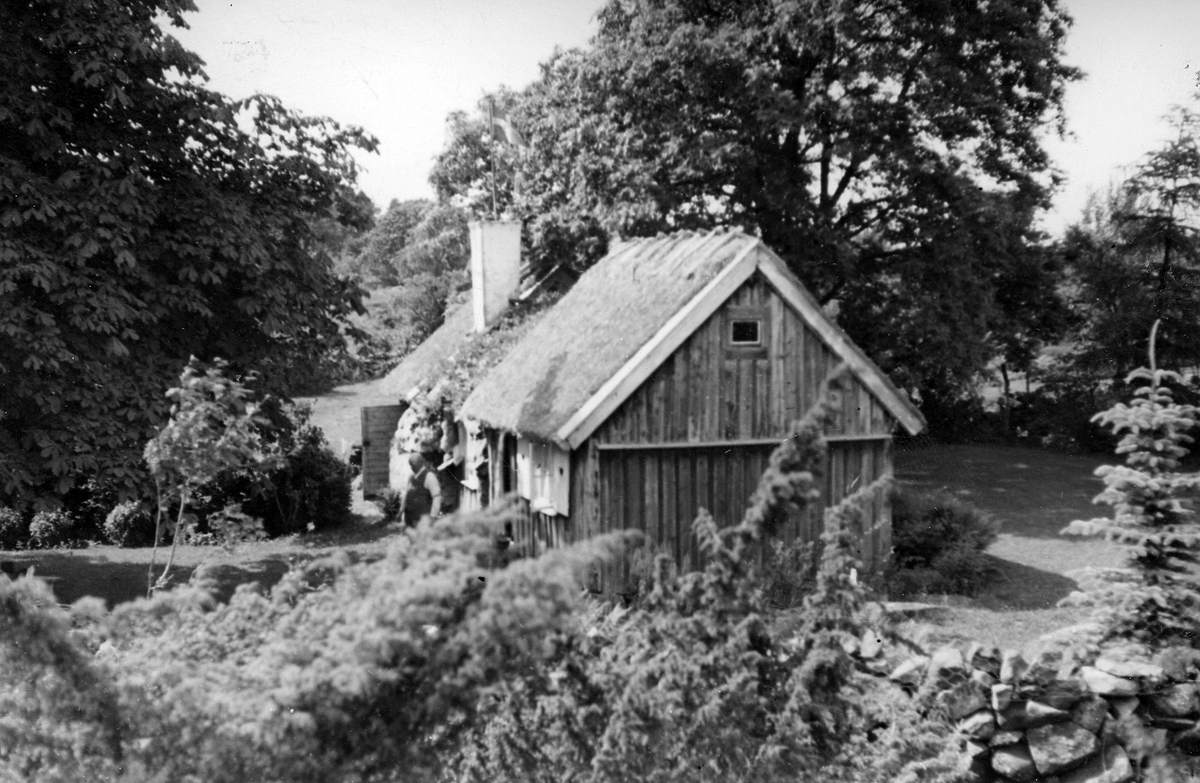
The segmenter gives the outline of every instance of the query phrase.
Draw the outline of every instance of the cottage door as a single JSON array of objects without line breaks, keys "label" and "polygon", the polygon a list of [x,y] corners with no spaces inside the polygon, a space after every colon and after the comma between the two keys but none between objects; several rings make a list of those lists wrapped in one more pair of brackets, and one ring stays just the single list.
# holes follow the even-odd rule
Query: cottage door
[{"label": "cottage door", "polygon": [[362,464],[362,489],[364,498],[377,497],[380,492],[389,486],[389,459],[390,445],[400,417],[407,407],[406,405],[367,406],[361,408]]}]

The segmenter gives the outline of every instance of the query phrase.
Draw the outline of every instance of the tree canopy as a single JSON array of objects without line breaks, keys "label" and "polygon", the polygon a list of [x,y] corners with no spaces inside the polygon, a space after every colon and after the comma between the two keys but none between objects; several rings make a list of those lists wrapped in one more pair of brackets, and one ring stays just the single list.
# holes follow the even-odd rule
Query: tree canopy
[{"label": "tree canopy", "polygon": [[1200,124],[1200,116],[1193,106],[1176,106],[1167,117],[1171,134],[1159,149],[1148,152],[1126,180],[1105,193],[1093,196],[1081,221],[1068,231],[1064,246],[1072,277],[1073,304],[1079,319],[1077,335],[1083,348],[1076,356],[1077,365],[1088,371],[1107,371],[1118,381],[1141,361],[1142,342],[1155,320],[1162,320],[1157,352],[1164,366],[1183,367],[1200,363]]},{"label": "tree canopy", "polygon": [[[1022,254],[1037,238],[1030,223],[1055,182],[1041,139],[1046,131],[1063,130],[1062,91],[1079,72],[1061,62],[1069,18],[1055,0],[1027,0],[914,3],[716,0],[611,0],[599,14],[599,31],[588,49],[555,53],[529,89],[492,96],[522,130],[528,146],[497,149],[498,206],[525,216],[535,264],[570,257],[585,266],[605,249],[595,238],[609,231],[628,236],[731,224],[762,234],[824,304],[836,301],[851,332],[888,370],[907,369],[906,384],[956,388],[981,368],[977,356],[964,356],[943,380],[945,351],[985,343],[985,335],[1013,324],[999,299],[997,279],[1015,277],[1009,260],[1020,259],[1023,274],[1045,274]],[[451,140],[431,178],[442,196],[456,195],[488,212],[492,177],[485,125],[453,117]],[[923,364],[899,365],[900,354],[923,359]],[[933,324],[950,339],[928,333]]]},{"label": "tree canopy", "polygon": [[354,190],[353,148],[374,149],[375,141],[361,130],[298,115],[267,95],[235,101],[205,88],[202,62],[159,28],[159,18],[181,28],[191,0],[133,0],[101,4],[73,0],[33,0],[0,5],[0,388],[0,496],[20,502],[67,492],[87,475],[131,489],[139,473],[137,453],[168,412],[163,392],[189,356],[227,358],[235,371],[254,367],[270,387],[287,389],[304,362],[340,344],[339,324],[360,305],[358,287],[334,275],[316,222],[327,217],[364,225],[371,218]]}]

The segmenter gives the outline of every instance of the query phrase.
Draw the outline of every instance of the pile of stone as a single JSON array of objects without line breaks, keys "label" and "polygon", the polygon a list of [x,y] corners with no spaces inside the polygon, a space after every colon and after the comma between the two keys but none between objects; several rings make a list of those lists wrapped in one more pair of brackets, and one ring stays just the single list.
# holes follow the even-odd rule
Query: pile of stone
[{"label": "pile of stone", "polygon": [[1127,660],[1101,656],[1090,665],[1079,666],[1052,651],[1028,662],[1016,651],[1003,652],[974,644],[964,647],[946,646],[929,655],[910,656],[897,663],[887,658],[879,639],[865,638],[855,652],[863,670],[885,677],[905,688],[931,710],[938,710],[956,724],[978,781],[1057,781],[1061,783],[1124,783],[1135,779],[1154,757],[1171,754],[1194,759],[1200,755],[1200,690],[1196,652],[1160,655],[1152,660]]}]

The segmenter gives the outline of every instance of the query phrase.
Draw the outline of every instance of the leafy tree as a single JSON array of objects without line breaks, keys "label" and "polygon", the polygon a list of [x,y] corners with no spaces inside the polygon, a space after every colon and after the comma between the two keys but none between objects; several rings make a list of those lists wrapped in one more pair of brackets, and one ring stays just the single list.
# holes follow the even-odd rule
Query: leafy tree
[{"label": "leafy tree", "polygon": [[425,198],[402,201],[392,200],[387,210],[379,219],[371,231],[365,235],[360,251],[350,263],[351,268],[367,282],[374,286],[394,286],[401,280],[397,260],[410,240],[410,233],[432,205]]},{"label": "leafy tree", "polygon": [[1110,376],[1119,382],[1141,362],[1143,337],[1148,331],[1153,319],[1149,318],[1153,308],[1151,289],[1147,284],[1145,267],[1125,252],[1123,235],[1115,216],[1129,210],[1130,191],[1118,186],[1090,196],[1081,221],[1068,229],[1062,247],[1067,274],[1065,282],[1066,297],[1073,321],[1071,336],[1079,348],[1070,358],[1069,369],[1086,376],[1093,385],[1096,377]]},{"label": "leafy tree", "polygon": [[1103,195],[1093,197],[1080,223],[1069,230],[1065,245],[1074,288],[1074,305],[1079,323],[1076,333],[1082,347],[1077,363],[1080,369],[1089,373],[1104,372],[1119,381],[1140,362],[1141,340],[1156,320],[1164,324],[1158,353],[1164,364],[1187,366],[1200,362],[1200,232],[1200,115],[1190,106],[1176,106],[1168,119],[1174,136],[1163,147],[1146,155],[1127,180]]},{"label": "leafy tree", "polygon": [[1200,114],[1190,107],[1176,106],[1169,118],[1175,138],[1167,142],[1164,147],[1149,154],[1126,183],[1130,198],[1115,218],[1125,230],[1127,247],[1130,252],[1149,254],[1153,260],[1153,314],[1157,320],[1171,315],[1175,321],[1180,321],[1185,311],[1194,316],[1196,305],[1195,291],[1200,283],[1200,227],[1195,223],[1200,216]]},{"label": "leafy tree", "polygon": [[1166,645],[1193,640],[1196,628],[1200,626],[1200,588],[1188,568],[1200,561],[1200,526],[1191,507],[1191,497],[1200,487],[1200,474],[1181,472],[1181,461],[1194,439],[1187,433],[1197,426],[1197,407],[1175,403],[1169,384],[1181,382],[1177,373],[1157,368],[1154,351],[1156,324],[1151,334],[1150,367],[1134,370],[1125,382],[1134,388],[1134,399],[1127,405],[1121,402],[1094,417],[1121,437],[1115,453],[1125,455],[1125,466],[1102,466],[1096,471],[1107,487],[1095,500],[1113,507],[1113,517],[1071,522],[1064,534],[1099,536],[1127,547],[1130,569],[1122,571],[1101,571],[1087,581],[1092,595],[1086,599],[1098,605],[1104,639],[1132,638],[1147,644]]},{"label": "leafy tree", "polygon": [[351,223],[364,218],[353,190],[355,171],[352,148],[374,149],[375,141],[360,130],[294,114],[269,95],[234,101],[203,87],[202,62],[159,28],[159,20],[182,27],[191,0],[136,0],[99,4],[75,0],[34,0],[0,5],[0,350],[0,494],[11,501],[52,503],[88,475],[133,495],[145,481],[136,454],[168,414],[160,393],[189,355],[227,357],[235,369],[256,368],[267,387],[280,388],[298,380],[297,369],[342,346],[341,321],[360,305],[357,286],[334,275],[314,223],[327,215]]},{"label": "leafy tree", "polygon": [[[535,264],[568,257],[585,266],[603,250],[603,229],[636,236],[672,229],[736,225],[761,234],[824,303],[838,302],[850,331],[890,370],[907,366],[913,383],[934,394],[959,389],[983,366],[985,337],[1014,325],[998,312],[995,278],[1029,240],[1032,215],[1045,201],[1052,178],[1040,138],[1047,124],[1061,130],[1063,88],[1079,73],[1061,62],[1063,42],[1070,20],[1055,0],[921,4],[803,0],[799,2],[612,0],[599,13],[599,30],[589,49],[556,53],[543,67],[541,78],[520,94],[496,96],[528,139],[526,148],[498,148],[499,186],[520,181],[500,196],[501,205],[527,217]],[[432,176],[440,195],[457,194],[485,211],[492,145],[483,126],[461,119]],[[991,252],[997,236],[1006,250]]]},{"label": "leafy tree", "polygon": [[466,269],[470,256],[468,220],[470,215],[464,210],[451,205],[432,205],[422,213],[420,221],[411,229],[408,243],[397,256],[396,266],[402,277],[426,274],[441,276]]},{"label": "leafy tree", "polygon": [[[186,513],[197,490],[230,472],[251,467],[269,468],[255,424],[260,423],[248,389],[237,380],[226,377],[226,363],[218,359],[205,371],[193,357],[180,376],[179,386],[168,391],[166,396],[173,401],[170,419],[146,446],[144,456],[158,489],[158,509],[155,527],[155,556],[162,533],[164,513],[171,502],[178,504],[170,556],[157,585],[165,584],[179,540],[187,534]],[[153,590],[154,556],[151,556],[149,586]]]}]

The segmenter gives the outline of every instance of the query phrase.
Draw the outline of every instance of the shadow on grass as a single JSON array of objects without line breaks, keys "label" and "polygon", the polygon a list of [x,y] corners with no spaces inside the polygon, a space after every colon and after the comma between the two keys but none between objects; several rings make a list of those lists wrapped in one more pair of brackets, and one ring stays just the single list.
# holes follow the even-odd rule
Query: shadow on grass
[{"label": "shadow on grass", "polygon": [[1001,611],[1054,608],[1059,601],[1078,589],[1078,582],[1065,576],[992,556],[986,556],[996,570],[996,575],[974,602],[978,607]]},{"label": "shadow on grass", "polygon": [[[86,596],[100,597],[111,608],[117,604],[145,597],[148,583],[148,568],[145,562],[114,561],[100,555],[90,556],[85,552],[38,551],[11,555],[11,559],[20,566],[35,565],[35,575],[49,582],[58,601],[63,604],[70,604]],[[267,591],[281,579],[291,565],[285,556],[269,556],[262,559],[234,564],[223,563],[212,565],[219,587],[216,596],[222,602],[229,600],[238,585],[254,582]],[[170,585],[185,584],[198,566],[190,564],[172,566]],[[154,569],[156,579],[166,563],[164,558],[159,560]]]},{"label": "shadow on grass", "polygon": [[1104,487],[1094,473],[1096,466],[1113,463],[1112,457],[1071,455],[1013,446],[952,445],[897,449],[896,474],[902,483],[923,491],[945,489],[1001,521],[1002,532],[1028,538],[1060,538],[1059,531],[1073,520],[1107,516],[1108,507],[1093,505],[1092,500]]}]

